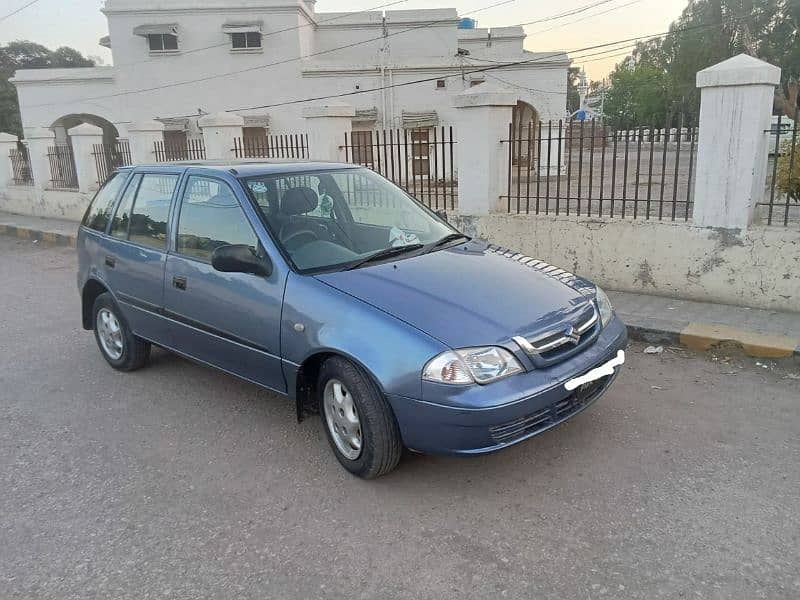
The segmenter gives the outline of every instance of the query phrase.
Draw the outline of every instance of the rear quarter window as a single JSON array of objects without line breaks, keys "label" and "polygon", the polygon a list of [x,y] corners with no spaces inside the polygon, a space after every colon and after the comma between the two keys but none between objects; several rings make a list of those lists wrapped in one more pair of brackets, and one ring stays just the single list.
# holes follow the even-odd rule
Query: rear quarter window
[{"label": "rear quarter window", "polygon": [[114,173],[97,193],[89,206],[82,222],[83,225],[95,231],[105,232],[114,206],[115,201],[128,178],[128,172]]}]

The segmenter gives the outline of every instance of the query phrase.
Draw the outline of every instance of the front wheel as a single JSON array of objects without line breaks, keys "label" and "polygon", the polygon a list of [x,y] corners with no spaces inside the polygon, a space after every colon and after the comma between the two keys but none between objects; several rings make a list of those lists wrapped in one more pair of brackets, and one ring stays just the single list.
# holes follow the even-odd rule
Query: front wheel
[{"label": "front wheel", "polygon": [[320,371],[318,386],[319,402],[323,424],[328,440],[339,462],[351,473],[365,479],[372,479],[386,474],[395,468],[401,458],[402,446],[400,433],[390,407],[377,386],[356,365],[340,357],[332,357],[325,362]]}]

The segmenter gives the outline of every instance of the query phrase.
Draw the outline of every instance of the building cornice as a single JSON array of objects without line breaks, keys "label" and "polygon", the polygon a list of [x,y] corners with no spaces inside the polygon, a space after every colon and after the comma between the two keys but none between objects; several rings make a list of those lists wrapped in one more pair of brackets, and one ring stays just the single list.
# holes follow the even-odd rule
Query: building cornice
[{"label": "building cornice", "polygon": [[[302,69],[301,74],[303,78],[320,77],[327,77],[339,75],[379,75],[382,68],[378,65],[333,65],[331,66],[309,66]],[[428,64],[430,65],[388,65],[384,67],[387,71],[407,73],[432,74],[450,74],[462,72],[462,66],[456,64],[446,65]],[[492,70],[503,71],[523,71],[556,68],[560,69],[570,65],[569,61],[554,61],[505,66],[483,65],[470,65],[463,68],[466,77],[482,67],[492,66]]]},{"label": "building cornice", "polygon": [[291,13],[301,14],[310,24],[317,24],[313,14],[301,5],[271,5],[267,4],[259,5],[253,5],[244,6],[204,6],[157,8],[104,8],[100,11],[107,16],[116,15],[151,17],[165,17],[170,15],[223,13],[227,15],[231,14],[278,13],[282,14]]},{"label": "building cornice", "polygon": [[114,67],[88,67],[88,68],[58,69],[26,69],[17,71],[9,81],[17,87],[29,85],[51,85],[95,83],[114,84]]}]

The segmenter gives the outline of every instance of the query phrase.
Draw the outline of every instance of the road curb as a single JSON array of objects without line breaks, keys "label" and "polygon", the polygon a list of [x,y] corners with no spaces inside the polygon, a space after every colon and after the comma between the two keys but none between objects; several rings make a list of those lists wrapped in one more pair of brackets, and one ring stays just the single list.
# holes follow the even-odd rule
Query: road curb
[{"label": "road curb", "polygon": [[19,239],[42,242],[46,245],[76,247],[76,236],[72,235],[46,231],[6,224],[0,224],[0,234],[11,236]]},{"label": "road curb", "polygon": [[664,321],[654,322],[650,318],[639,321],[634,316],[629,316],[628,327],[629,334],[632,339],[654,344],[678,345],[700,352],[704,352],[720,345],[731,345],[738,348],[747,355],[755,358],[776,359],[793,358],[800,363],[800,340],[788,336],[770,335],[742,329],[713,324],[692,322],[684,323],[669,323]]}]

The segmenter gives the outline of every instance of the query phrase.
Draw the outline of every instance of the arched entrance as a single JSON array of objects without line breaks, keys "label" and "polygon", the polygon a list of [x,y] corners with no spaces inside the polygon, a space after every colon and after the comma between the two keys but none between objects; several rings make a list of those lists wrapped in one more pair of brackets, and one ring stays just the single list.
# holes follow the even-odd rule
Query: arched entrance
[{"label": "arched entrance", "polygon": [[100,127],[103,131],[103,144],[113,144],[117,139],[119,134],[117,129],[113,123],[102,117],[96,115],[83,113],[64,115],[52,123],[50,129],[54,131],[56,137],[55,140],[57,144],[69,144],[68,130],[78,125],[85,123]]},{"label": "arched entrance", "polygon": [[[513,149],[513,164],[517,164],[521,161],[523,165],[533,167],[535,160],[535,154],[536,146],[535,141],[537,137],[540,119],[538,111],[530,104],[520,100],[512,110],[512,118],[513,138],[522,143],[517,143]],[[527,143],[530,137],[531,143]]]}]

